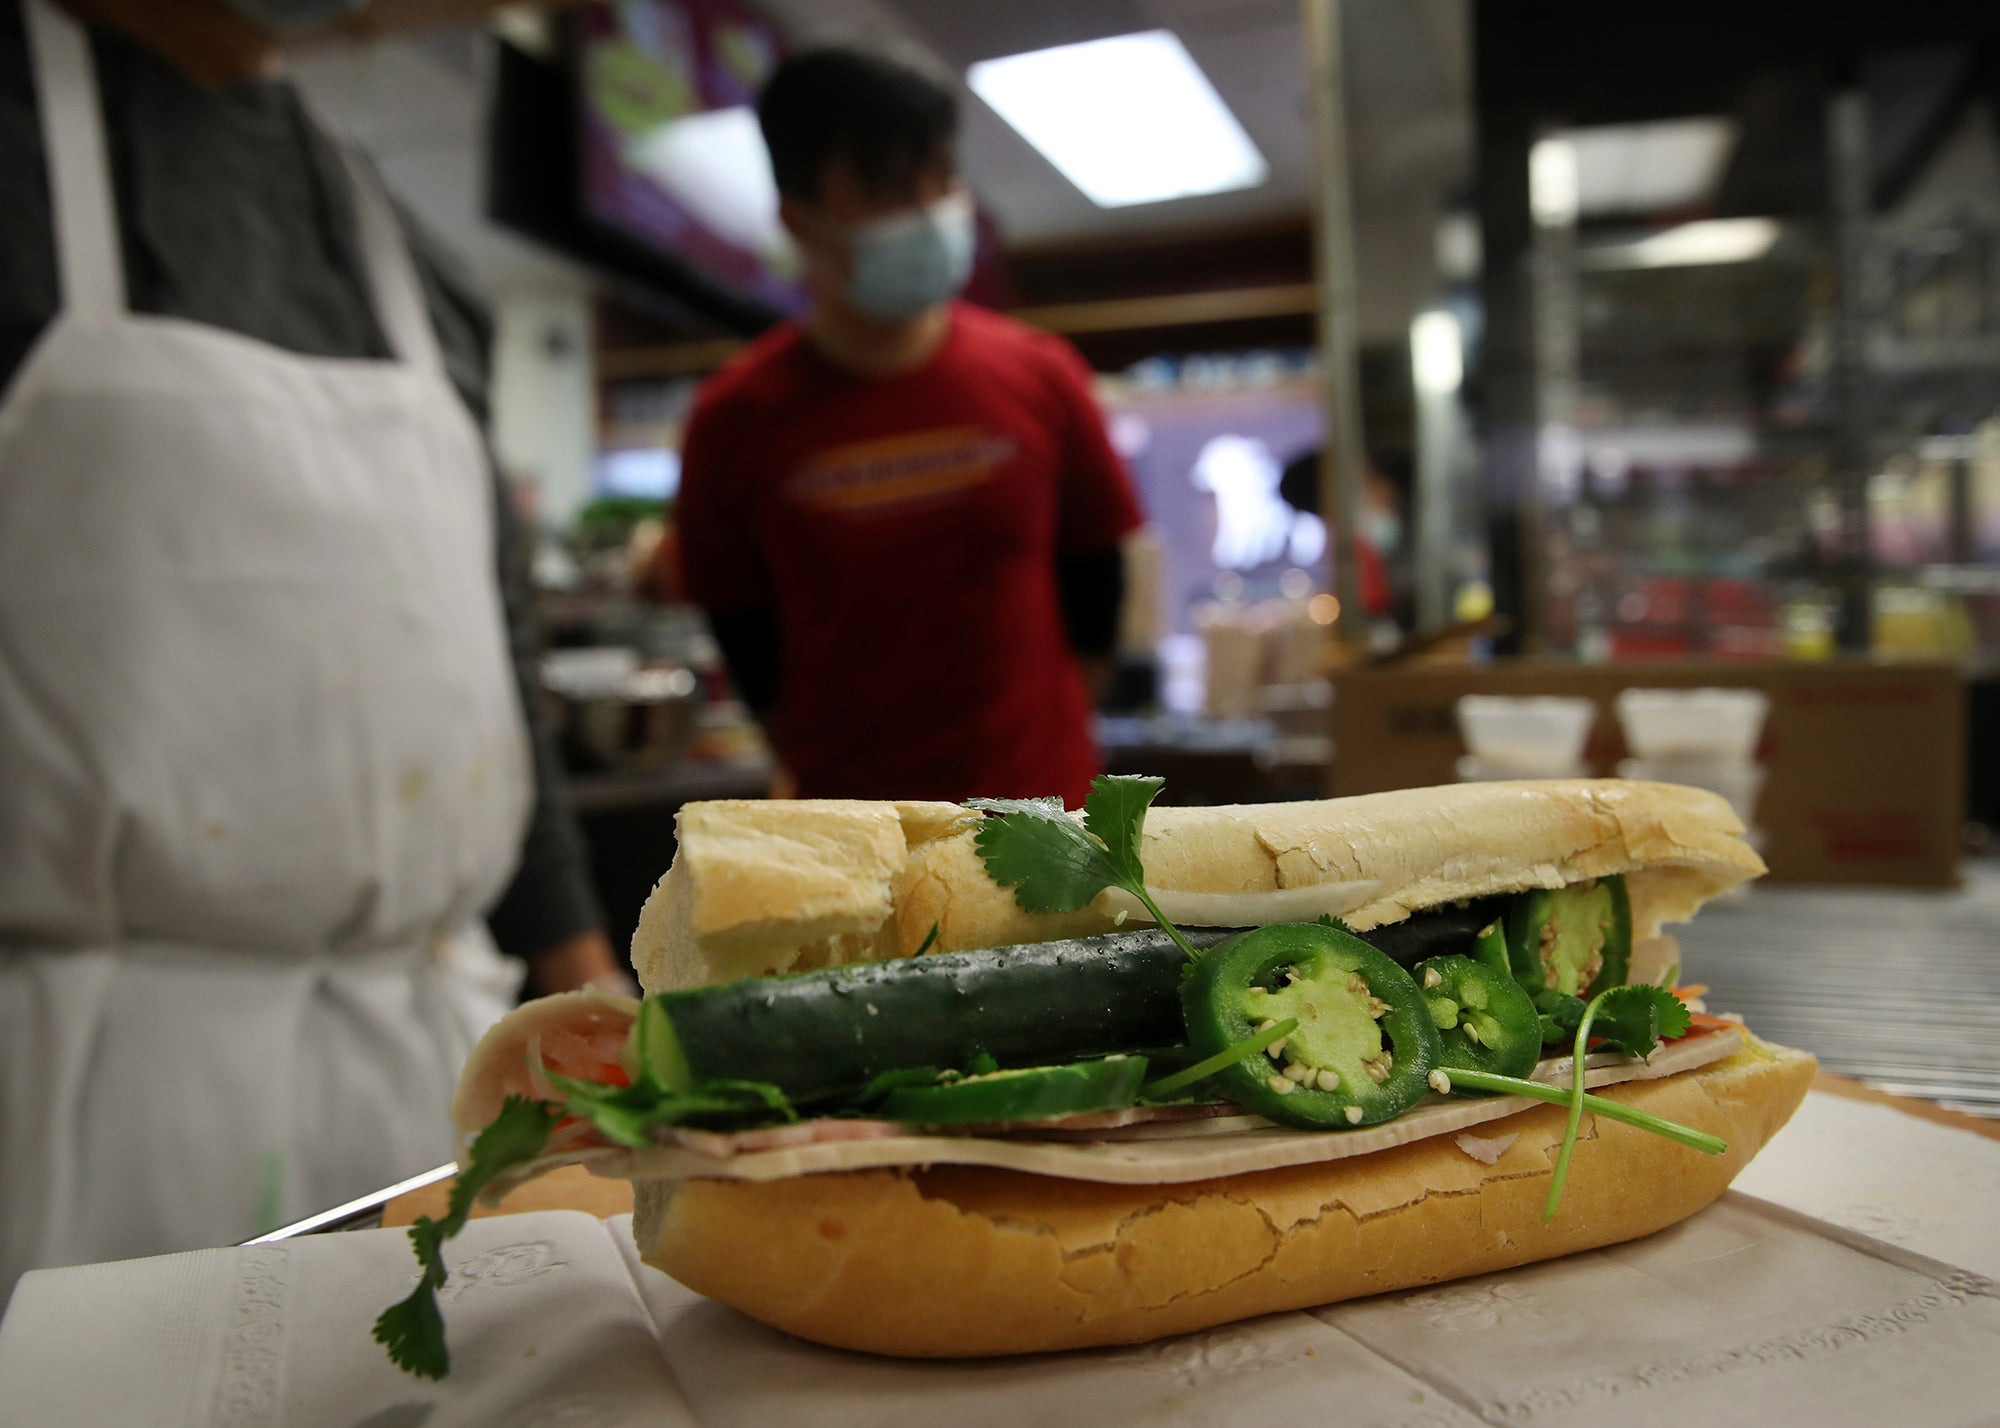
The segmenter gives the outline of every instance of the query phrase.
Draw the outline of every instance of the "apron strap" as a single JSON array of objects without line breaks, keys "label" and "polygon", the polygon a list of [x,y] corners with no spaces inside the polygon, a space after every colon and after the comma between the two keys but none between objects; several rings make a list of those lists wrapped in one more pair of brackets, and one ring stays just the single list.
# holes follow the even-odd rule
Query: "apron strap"
[{"label": "apron strap", "polygon": [[340,153],[348,174],[355,207],[361,249],[376,310],[392,350],[404,363],[430,373],[444,374],[444,367],[421,282],[392,203],[376,175],[341,144]]},{"label": "apron strap", "polygon": [[90,38],[83,26],[48,0],[28,0],[24,7],[36,82],[53,215],[53,230],[65,312],[103,318],[123,313],[126,304],[122,253]]}]

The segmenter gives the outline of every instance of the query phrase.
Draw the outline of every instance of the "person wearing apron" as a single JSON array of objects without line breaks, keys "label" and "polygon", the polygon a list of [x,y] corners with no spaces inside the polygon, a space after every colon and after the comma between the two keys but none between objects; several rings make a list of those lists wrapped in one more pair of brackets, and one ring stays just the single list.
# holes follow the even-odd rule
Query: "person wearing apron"
[{"label": "person wearing apron", "polygon": [[310,357],[200,323],[128,311],[118,223],[88,33],[46,0],[24,0],[48,174],[63,305],[0,396],[0,1298],[26,1268],[229,1243],[438,1163],[451,1149],[445,1110],[457,1068],[482,1028],[512,1004],[521,978],[480,922],[515,869],[532,795],[528,739],[497,586],[492,483],[478,429],[447,379],[416,272],[386,197],[358,166],[350,173],[369,288],[394,361]]}]

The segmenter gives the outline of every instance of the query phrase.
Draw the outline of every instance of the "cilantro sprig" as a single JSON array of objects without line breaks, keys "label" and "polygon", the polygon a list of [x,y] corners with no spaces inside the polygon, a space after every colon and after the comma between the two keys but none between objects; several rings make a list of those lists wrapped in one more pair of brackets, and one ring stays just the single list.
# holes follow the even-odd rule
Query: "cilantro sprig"
[{"label": "cilantro sprig", "polygon": [[455,1180],[442,1221],[420,1216],[410,1228],[410,1239],[421,1270],[419,1282],[409,1296],[381,1313],[372,1332],[398,1366],[421,1377],[441,1379],[449,1372],[450,1360],[436,1292],[446,1283],[447,1271],[442,1256],[442,1244],[463,1229],[477,1196],[497,1176],[540,1155],[561,1113],[557,1107],[521,1096],[509,1096],[497,1117],[472,1141],[468,1163]]},{"label": "cilantro sprig", "polygon": [[542,1068],[542,1074],[561,1099],[556,1103],[517,1095],[507,1097],[498,1116],[472,1141],[466,1167],[458,1173],[442,1220],[420,1217],[408,1232],[422,1274],[414,1291],[378,1316],[373,1332],[396,1364],[417,1376],[441,1380],[449,1371],[450,1361],[437,1293],[448,1279],[442,1246],[463,1229],[477,1196],[498,1176],[543,1154],[552,1128],[566,1117],[591,1124],[610,1142],[633,1149],[650,1145],[657,1127],[686,1124],[734,1127],[799,1119],[790,1101],[778,1087],[758,1081],[718,1079],[697,1082],[690,1074],[663,1005],[650,1000],[642,1005],[628,1037],[625,1059],[631,1074],[630,1085],[616,1086],[575,1078]]},{"label": "cilantro sprig", "polygon": [[1001,816],[984,821],[974,841],[988,873],[998,885],[1014,888],[1017,904],[1030,913],[1074,912],[1084,907],[1108,886],[1130,892],[1192,960],[1201,955],[1161,912],[1145,885],[1140,850],[1146,812],[1165,782],[1157,776],[1103,775],[1094,780],[1085,801],[1081,823],[1064,811],[1061,799],[970,799],[968,808]]},{"label": "cilantro sprig", "polygon": [[1552,1221],[1559,1207],[1585,1106],[1586,1059],[1593,1030],[1609,1046],[1647,1060],[1660,1041],[1683,1035],[1691,1024],[1688,1009],[1670,990],[1649,984],[1630,984],[1610,988],[1590,1000],[1580,1018],[1574,1034],[1570,1111],[1544,1208],[1544,1223]]},{"label": "cilantro sprig", "polygon": [[[1596,1115],[1654,1133],[1670,1141],[1710,1154],[1719,1154],[1728,1148],[1721,1138],[1646,1111],[1587,1092],[1582,1099],[1585,1109]],[[1521,1096],[1563,1106],[1573,1105],[1574,1088],[1464,1068],[1451,1068],[1443,1073],[1451,1086]]]}]

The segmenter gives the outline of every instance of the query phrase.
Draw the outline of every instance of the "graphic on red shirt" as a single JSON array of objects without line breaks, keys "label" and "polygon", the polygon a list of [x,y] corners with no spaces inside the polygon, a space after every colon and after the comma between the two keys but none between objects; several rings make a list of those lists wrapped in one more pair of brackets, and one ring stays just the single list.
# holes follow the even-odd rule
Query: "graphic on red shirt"
[{"label": "graphic on red shirt", "polygon": [[767,335],[702,389],[686,429],[677,516],[688,596],[715,611],[773,610],[780,632],[779,694],[768,732],[804,797],[949,798],[1059,794],[1077,805],[1101,764],[1090,734],[1090,695],[1062,624],[1056,574],[1059,559],[1113,549],[1141,520],[1129,476],[1110,445],[1081,360],[1063,341],[979,309],[958,304],[946,343],[924,368],[884,379],[856,379],[827,365],[793,326]]},{"label": "graphic on red shirt", "polygon": [[788,497],[815,510],[852,512],[875,510],[940,498],[990,478],[1015,454],[1016,444],[1010,437],[976,427],[954,427],[844,445],[818,453],[784,485]]}]

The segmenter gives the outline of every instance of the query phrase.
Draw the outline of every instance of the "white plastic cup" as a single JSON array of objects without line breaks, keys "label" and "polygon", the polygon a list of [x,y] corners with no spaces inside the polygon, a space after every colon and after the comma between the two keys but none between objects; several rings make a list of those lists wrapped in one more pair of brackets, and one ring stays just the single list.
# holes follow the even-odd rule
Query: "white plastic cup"
[{"label": "white plastic cup", "polygon": [[1760,690],[1739,688],[1657,689],[1635,688],[1622,691],[1617,698],[1617,710],[1629,752],[1637,759],[1652,761],[1749,761],[1756,749],[1770,701]]},{"label": "white plastic cup", "polygon": [[1583,751],[1596,717],[1596,705],[1588,699],[1552,696],[1526,697],[1467,695],[1456,701],[1457,720],[1468,751],[1484,767],[1508,771],[1494,777],[1573,777],[1583,764]]}]

